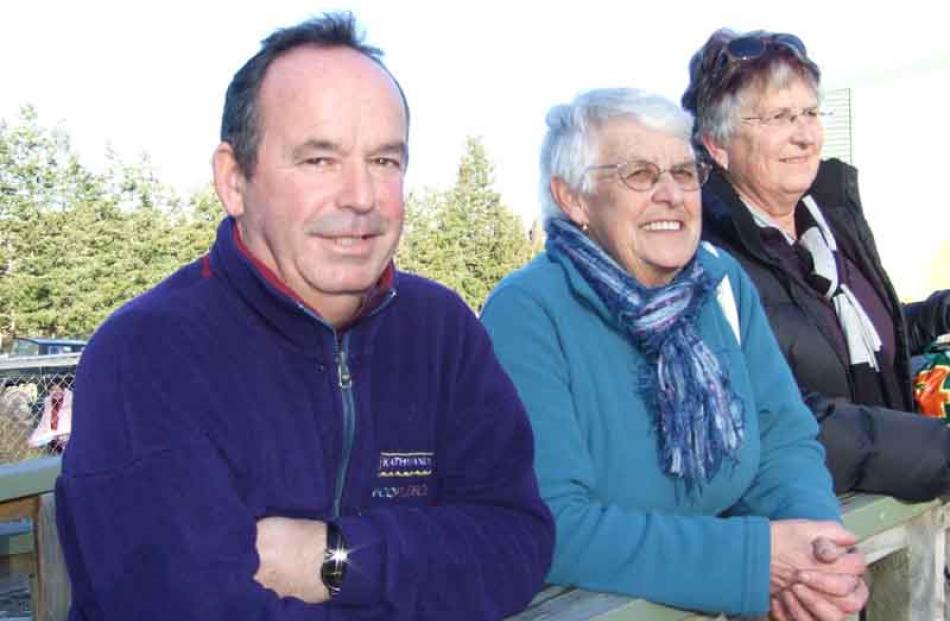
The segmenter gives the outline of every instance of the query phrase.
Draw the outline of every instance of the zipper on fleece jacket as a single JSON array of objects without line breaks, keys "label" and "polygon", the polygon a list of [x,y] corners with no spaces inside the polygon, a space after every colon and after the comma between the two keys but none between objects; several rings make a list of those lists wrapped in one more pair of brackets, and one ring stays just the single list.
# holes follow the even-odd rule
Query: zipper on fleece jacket
[{"label": "zipper on fleece jacket", "polygon": [[[337,366],[338,378],[338,385],[341,395],[343,414],[342,447],[340,464],[337,473],[331,519],[337,519],[340,515],[345,482],[355,437],[355,420],[356,414],[353,390],[353,380],[348,364],[348,347],[350,333],[347,329],[342,335],[338,333],[335,327],[327,323],[317,314],[303,304],[298,303],[298,307],[305,313],[326,327],[332,332],[336,349],[334,357]],[[364,318],[373,317],[392,302],[396,295],[395,290],[389,290],[376,307],[366,314]]]},{"label": "zipper on fleece jacket", "polygon": [[340,463],[337,475],[332,517],[337,518],[340,514],[342,497],[355,434],[355,405],[353,395],[352,378],[347,361],[349,335],[347,331],[338,342],[338,347],[335,358],[337,363],[338,377],[338,385],[341,392],[343,409],[343,444]]}]

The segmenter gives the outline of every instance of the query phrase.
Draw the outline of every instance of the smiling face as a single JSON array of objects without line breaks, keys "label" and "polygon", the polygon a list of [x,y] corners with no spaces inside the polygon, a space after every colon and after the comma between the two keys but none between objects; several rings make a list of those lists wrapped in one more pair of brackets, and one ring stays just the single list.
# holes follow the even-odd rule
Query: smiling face
[{"label": "smiling face", "polygon": [[345,322],[358,308],[364,294],[374,286],[391,259],[397,245],[403,221],[403,182],[406,159],[407,118],[395,83],[374,61],[351,49],[302,46],[277,58],[268,69],[258,93],[260,139],[254,171],[248,179],[230,165],[229,145],[220,145],[215,155],[216,182],[228,213],[235,217],[243,240],[253,255],[331,323]]},{"label": "smiling face", "polygon": [[[591,170],[588,190],[575,191],[561,203],[569,218],[577,224],[588,228],[588,234],[605,251],[643,285],[653,287],[669,283],[694,255],[698,245],[701,227],[700,190],[683,191],[669,173],[663,173],[653,189],[642,191],[632,190],[623,184],[615,172],[606,170]],[[695,160],[691,147],[683,140],[646,127],[632,120],[617,117],[595,129],[591,138],[594,147],[591,164],[595,166],[634,160],[649,162],[664,170],[691,163]]]},{"label": "smiling face", "polygon": [[[740,120],[734,133],[727,145],[712,146],[710,153],[727,172],[729,179],[742,196],[752,200],[755,205],[775,217],[787,216],[811,185],[817,174],[823,140],[823,131],[820,121],[802,114],[792,123],[768,125],[755,121]],[[786,110],[797,112],[818,106],[817,95],[811,85],[799,78],[793,78],[785,88],[763,90],[752,84],[739,100],[744,102],[738,112],[740,117],[769,117]]]}]

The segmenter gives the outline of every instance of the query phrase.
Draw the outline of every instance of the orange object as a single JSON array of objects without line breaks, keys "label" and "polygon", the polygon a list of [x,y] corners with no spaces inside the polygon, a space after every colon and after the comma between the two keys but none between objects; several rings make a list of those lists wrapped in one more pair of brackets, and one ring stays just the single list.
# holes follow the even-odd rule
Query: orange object
[{"label": "orange object", "polygon": [[950,419],[950,347],[939,341],[927,351],[928,362],[917,375],[914,384],[914,396],[920,410],[924,415],[936,418]]}]

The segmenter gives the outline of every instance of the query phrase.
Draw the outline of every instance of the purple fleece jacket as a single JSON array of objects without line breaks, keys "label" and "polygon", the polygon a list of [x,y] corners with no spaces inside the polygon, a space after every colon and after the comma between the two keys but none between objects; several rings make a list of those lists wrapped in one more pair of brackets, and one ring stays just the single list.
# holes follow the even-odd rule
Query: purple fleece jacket
[{"label": "purple fleece jacket", "polygon": [[[56,490],[58,526],[74,591],[70,620],[117,619],[283,620],[362,619],[498,619],[523,607],[542,584],[553,546],[553,522],[539,495],[532,465],[532,435],[515,389],[498,364],[483,328],[455,293],[422,278],[397,271],[391,291],[377,307],[340,335],[319,319],[251,259],[233,233],[234,221],[225,219],[209,256],[184,268],[113,315],[98,331],[84,353],[76,378],[72,435]],[[256,584],[255,520],[274,515],[336,521],[352,551],[343,590],[329,603],[317,606],[278,596]]]}]

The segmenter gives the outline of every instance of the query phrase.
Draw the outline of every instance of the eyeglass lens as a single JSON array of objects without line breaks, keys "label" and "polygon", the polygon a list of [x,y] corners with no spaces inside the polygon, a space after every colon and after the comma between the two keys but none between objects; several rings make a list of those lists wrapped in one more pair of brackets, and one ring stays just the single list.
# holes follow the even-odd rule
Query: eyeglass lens
[{"label": "eyeglass lens", "polygon": [[677,166],[666,170],[662,170],[652,163],[634,161],[621,166],[618,170],[621,179],[626,186],[637,191],[646,191],[654,188],[664,172],[669,172],[675,183],[684,191],[693,191],[698,189],[705,181],[708,176],[708,168],[702,164]]},{"label": "eyeglass lens", "polygon": [[755,58],[762,55],[766,48],[766,42],[760,37],[740,37],[729,42],[727,49],[730,55],[737,59],[746,59]]},{"label": "eyeglass lens", "polygon": [[[724,50],[733,60],[743,61],[757,58],[763,55],[770,44],[783,47],[791,51],[801,60],[805,60],[807,56],[805,45],[797,36],[784,33],[762,36],[748,36],[735,38],[727,44]],[[727,63],[729,59],[721,58],[719,64],[721,66]]]}]

